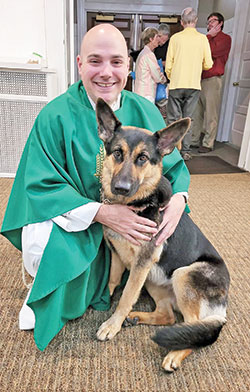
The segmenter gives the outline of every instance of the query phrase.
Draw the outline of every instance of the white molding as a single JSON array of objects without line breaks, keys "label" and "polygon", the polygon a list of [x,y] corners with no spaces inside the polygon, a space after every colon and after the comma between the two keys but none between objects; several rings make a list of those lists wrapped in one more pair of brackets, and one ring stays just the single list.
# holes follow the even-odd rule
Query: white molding
[{"label": "white molding", "polygon": [[237,89],[237,87],[233,87],[233,82],[237,82],[239,75],[240,63],[241,55],[243,48],[244,40],[244,36],[248,21],[248,17],[249,13],[248,11],[250,0],[238,0],[236,4],[235,14],[234,19],[234,24],[232,34],[232,46],[229,59],[227,65],[228,72],[226,73],[224,83],[224,88],[221,106],[220,119],[219,123],[218,128],[217,140],[222,141],[229,141],[232,129],[232,125],[235,108],[235,104]]},{"label": "white molding", "polygon": [[21,70],[25,72],[26,71],[30,71],[46,73],[56,73],[56,71],[55,69],[51,69],[44,67],[43,68],[41,64],[31,64],[25,63],[7,62],[0,62],[0,69],[7,70]]},{"label": "white molding", "polygon": [[250,171],[250,102],[249,100],[248,109],[245,125],[243,135],[241,147],[238,164],[239,167],[248,171]]},{"label": "white molding", "polygon": [[31,102],[47,102],[49,101],[48,96],[36,96],[20,95],[2,94],[0,94],[0,101],[13,101],[24,102],[22,101]]},{"label": "white molding", "polygon": [[16,173],[0,173],[0,177],[3,178],[15,178]]}]

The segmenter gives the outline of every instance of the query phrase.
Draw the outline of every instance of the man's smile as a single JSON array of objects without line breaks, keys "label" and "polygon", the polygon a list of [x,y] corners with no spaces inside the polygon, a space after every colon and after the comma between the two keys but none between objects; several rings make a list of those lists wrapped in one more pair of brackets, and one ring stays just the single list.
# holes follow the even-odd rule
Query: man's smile
[{"label": "man's smile", "polygon": [[106,88],[108,87],[112,87],[115,83],[116,82],[103,83],[105,82],[94,82],[97,86]]}]

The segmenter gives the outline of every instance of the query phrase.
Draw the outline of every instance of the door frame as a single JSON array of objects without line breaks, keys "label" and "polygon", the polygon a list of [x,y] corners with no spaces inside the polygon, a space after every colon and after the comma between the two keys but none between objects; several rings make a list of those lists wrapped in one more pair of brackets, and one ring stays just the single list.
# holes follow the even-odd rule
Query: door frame
[{"label": "door frame", "polygon": [[243,136],[238,165],[241,168],[245,170],[250,171],[250,103],[249,101],[248,107],[248,111],[247,113],[245,126]]},{"label": "door frame", "polygon": [[[232,47],[230,55],[231,61],[228,65],[232,68],[230,72],[228,68],[228,74],[226,75],[222,100],[220,118],[218,130],[217,140],[222,141],[229,141],[232,129],[233,118],[235,109],[237,88],[233,86],[233,83],[238,81],[240,70],[241,65],[240,61],[245,41],[245,33],[248,23],[248,17],[250,10],[250,0],[238,0],[236,3],[233,31],[232,34]],[[242,141],[241,147],[242,149],[243,139]]]}]

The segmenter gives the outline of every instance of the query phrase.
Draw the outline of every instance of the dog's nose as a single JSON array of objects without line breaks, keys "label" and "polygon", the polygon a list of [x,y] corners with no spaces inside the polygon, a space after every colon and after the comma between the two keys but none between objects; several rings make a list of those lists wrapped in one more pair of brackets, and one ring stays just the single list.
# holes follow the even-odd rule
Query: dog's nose
[{"label": "dog's nose", "polygon": [[116,194],[124,195],[124,196],[128,195],[131,189],[131,182],[125,181],[118,181],[115,185],[114,187]]}]

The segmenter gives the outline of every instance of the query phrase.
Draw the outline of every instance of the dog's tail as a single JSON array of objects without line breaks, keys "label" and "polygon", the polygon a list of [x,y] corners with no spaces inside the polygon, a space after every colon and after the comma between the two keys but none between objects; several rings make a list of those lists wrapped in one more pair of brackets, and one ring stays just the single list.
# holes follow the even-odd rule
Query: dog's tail
[{"label": "dog's tail", "polygon": [[220,316],[214,315],[215,316],[210,316],[192,323],[182,323],[160,329],[156,333],[156,335],[152,337],[152,340],[161,346],[165,347],[170,350],[174,350],[195,349],[203,347],[210,345],[216,341],[223,326],[226,322],[225,318]]}]

